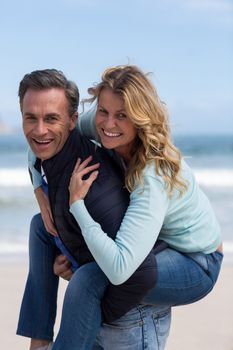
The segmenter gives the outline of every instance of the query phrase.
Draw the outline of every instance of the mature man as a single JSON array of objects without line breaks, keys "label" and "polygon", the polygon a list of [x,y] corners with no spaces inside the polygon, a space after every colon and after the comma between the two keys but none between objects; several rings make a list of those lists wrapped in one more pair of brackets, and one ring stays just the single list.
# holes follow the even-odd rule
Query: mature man
[{"label": "mature man", "polygon": [[[93,217],[113,239],[116,235],[128,204],[128,195],[122,187],[121,178],[121,171],[103,150],[79,134],[76,128],[77,110],[79,99],[78,89],[74,83],[66,79],[62,72],[52,69],[31,72],[24,77],[20,84],[19,91],[20,105],[23,118],[23,130],[31,149],[37,157],[36,168],[44,178],[44,189],[49,198],[48,207],[45,211],[41,205],[41,210],[50,215],[55,228],[51,228],[54,234],[59,233],[56,239],[46,231],[40,215],[35,216],[32,220],[30,231],[29,250],[30,261],[29,272],[22,303],[17,333],[31,338],[30,349],[61,349],[66,350],[79,349],[90,350],[101,324],[101,306],[105,320],[109,322],[120,317],[139,304],[145,294],[155,284],[155,259],[150,254],[135,273],[123,284],[119,286],[110,285],[106,277],[96,264],[84,241],[77,223],[69,211],[69,195],[68,188],[71,175],[78,157],[84,159],[91,155],[94,163],[100,163],[99,175],[86,199],[87,208]],[[53,272],[53,262],[59,252],[56,243],[59,247],[70,259],[75,272],[68,285],[64,302],[61,325],[59,333],[53,346],[53,330],[56,314],[56,304],[58,284],[58,278]],[[142,319],[140,307],[133,312],[138,314],[139,320],[146,322],[146,318],[153,308],[144,306],[144,319]],[[135,337],[132,349],[136,349],[135,344],[142,343],[142,332],[137,336],[132,332],[131,337]],[[156,338],[155,329],[148,327],[151,331],[147,337]],[[41,189],[37,189],[37,197],[43,195]],[[103,349],[97,343],[93,349]],[[108,339],[108,331],[102,333]],[[118,346],[116,341],[116,349],[125,349]],[[95,301],[103,298],[102,303]],[[125,343],[129,341],[128,333]],[[110,347],[108,340],[104,343]],[[93,164],[93,171],[97,167]],[[125,320],[124,327],[128,326]],[[150,349],[155,349],[154,344]]]}]

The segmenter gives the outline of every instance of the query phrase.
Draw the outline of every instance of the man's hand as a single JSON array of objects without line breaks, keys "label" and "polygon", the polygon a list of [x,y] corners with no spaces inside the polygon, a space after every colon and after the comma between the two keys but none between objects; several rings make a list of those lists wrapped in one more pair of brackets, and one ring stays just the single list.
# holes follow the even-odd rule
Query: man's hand
[{"label": "man's hand", "polygon": [[71,264],[66,257],[67,256],[62,255],[58,255],[56,258],[53,266],[54,274],[64,279],[69,281],[72,276]]},{"label": "man's hand", "polygon": [[40,208],[41,214],[46,230],[54,236],[56,236],[58,235],[55,227],[52,215],[50,204],[48,198],[44,192],[43,191],[41,187],[40,187],[35,190],[35,195],[36,197]]}]

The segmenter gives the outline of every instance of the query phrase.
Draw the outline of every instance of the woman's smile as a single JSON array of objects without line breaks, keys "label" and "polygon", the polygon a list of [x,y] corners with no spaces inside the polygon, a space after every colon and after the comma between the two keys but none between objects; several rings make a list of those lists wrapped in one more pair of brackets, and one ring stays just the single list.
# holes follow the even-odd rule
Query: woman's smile
[{"label": "woman's smile", "polygon": [[124,102],[122,98],[119,94],[114,93],[111,89],[104,88],[100,93],[98,103],[98,108],[96,114],[96,128],[102,144],[105,148],[110,149],[114,149],[119,155],[125,159],[129,157],[130,152],[135,139],[137,136],[137,131],[134,125],[127,115],[125,108]]}]

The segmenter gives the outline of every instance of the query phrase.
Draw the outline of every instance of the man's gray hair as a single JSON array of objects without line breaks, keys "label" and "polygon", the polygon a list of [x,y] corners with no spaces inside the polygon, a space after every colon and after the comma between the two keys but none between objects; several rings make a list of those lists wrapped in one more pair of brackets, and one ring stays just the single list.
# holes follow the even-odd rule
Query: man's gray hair
[{"label": "man's gray hair", "polygon": [[24,76],[20,83],[18,93],[21,110],[22,108],[23,99],[28,89],[43,90],[53,88],[59,88],[63,89],[67,98],[69,107],[69,113],[70,117],[77,111],[79,103],[79,91],[77,85],[71,81],[66,78],[62,71],[59,71],[55,69],[46,69],[42,70],[36,70]]}]

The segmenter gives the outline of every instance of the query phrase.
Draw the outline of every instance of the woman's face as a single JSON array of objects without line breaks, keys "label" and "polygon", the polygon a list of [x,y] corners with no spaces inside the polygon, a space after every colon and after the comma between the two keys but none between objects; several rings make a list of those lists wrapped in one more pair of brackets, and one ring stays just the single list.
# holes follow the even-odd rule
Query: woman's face
[{"label": "woman's face", "polygon": [[119,95],[115,93],[110,89],[105,88],[101,90],[99,97],[97,110],[96,115],[96,126],[98,134],[101,140],[103,146],[108,149],[114,149],[121,156],[127,161],[129,157],[132,146],[137,135],[137,131],[133,124],[127,116],[126,113],[123,99]]}]

